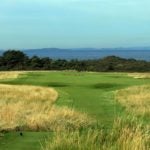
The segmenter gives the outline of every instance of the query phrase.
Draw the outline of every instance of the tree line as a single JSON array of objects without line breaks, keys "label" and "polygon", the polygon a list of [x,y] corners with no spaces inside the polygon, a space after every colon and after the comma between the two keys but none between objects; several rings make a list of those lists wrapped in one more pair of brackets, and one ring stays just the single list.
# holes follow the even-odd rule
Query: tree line
[{"label": "tree line", "polygon": [[101,59],[85,60],[79,60],[75,59],[73,60],[57,59],[57,60],[46,57],[41,58],[37,56],[29,57],[24,53],[22,51],[14,50],[9,50],[4,52],[0,58],[0,69],[1,71],[18,70],[68,70],[87,71],[106,72],[149,72],[150,70],[150,62],[142,60],[128,59],[126,59],[114,56],[109,56]]}]

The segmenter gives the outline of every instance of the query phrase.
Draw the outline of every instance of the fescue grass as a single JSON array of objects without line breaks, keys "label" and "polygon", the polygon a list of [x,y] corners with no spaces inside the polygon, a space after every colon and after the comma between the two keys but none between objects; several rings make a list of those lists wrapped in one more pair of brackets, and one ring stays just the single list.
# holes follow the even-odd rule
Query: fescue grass
[{"label": "fescue grass", "polygon": [[70,130],[75,128],[76,129],[77,129],[88,126],[90,121],[87,115],[68,108],[66,107],[62,107],[54,106],[54,104],[58,96],[57,92],[54,89],[45,87],[31,86],[4,85],[2,83],[0,86],[0,121],[1,119],[0,125],[0,129],[3,130],[21,130],[42,131],[52,131],[68,129]]},{"label": "fescue grass", "polygon": [[[1,130],[12,130],[18,127],[26,126],[30,128],[32,127],[34,123],[34,119],[39,117],[51,109],[52,106],[58,96],[57,92],[53,89],[51,88],[47,88],[32,86],[26,86],[8,85],[0,84],[0,118],[1,122],[0,126]],[[40,123],[40,119],[36,121]]]},{"label": "fescue grass", "polygon": [[21,75],[25,73],[26,72],[20,71],[0,71],[0,80],[6,79],[4,80],[9,79],[13,79],[17,78]]},{"label": "fescue grass", "polygon": [[128,74],[128,76],[132,77],[136,79],[149,79],[150,77],[150,73],[132,73]]},{"label": "fescue grass", "polygon": [[[51,130],[55,131],[53,137],[52,133],[44,145],[42,141],[43,149],[47,150],[52,149],[60,150],[64,149],[66,150],[75,149],[85,149],[89,150],[90,149],[119,150],[149,150],[149,126],[144,125],[140,122],[130,118],[125,122],[126,118],[116,120],[117,117],[126,114],[122,103],[118,103],[115,98],[114,91],[126,88],[135,85],[137,86],[145,84],[150,84],[150,80],[144,78],[141,80],[129,77],[125,72],[124,74],[118,73],[99,73],[71,72],[64,71],[60,72],[30,72],[26,74],[28,75],[18,77],[14,80],[1,81],[2,83],[16,85],[17,83],[19,88],[21,84],[30,85],[35,85],[55,88],[59,92],[59,96],[57,100],[53,104],[50,110],[53,112],[51,116],[52,122],[42,121],[37,123],[37,120],[43,120],[46,118],[42,116],[33,117],[32,122],[30,128],[21,121],[21,129],[25,129],[37,131],[51,131]],[[27,150],[25,149],[39,150],[39,147],[35,147],[40,143],[37,139],[36,141],[27,135],[32,136],[32,132],[26,133],[23,141],[19,139],[18,135],[14,142],[9,142],[10,138],[16,137],[10,133],[5,135],[9,137],[2,137],[2,143],[0,140],[0,149],[5,150],[3,149]],[[98,124],[94,125],[92,120],[88,117],[89,115],[93,118],[95,118],[98,120]],[[41,132],[33,132],[34,137],[40,137]],[[17,145],[18,141],[20,142],[18,147]]]},{"label": "fescue grass", "polygon": [[116,98],[119,103],[121,103],[121,105],[125,106],[126,110],[129,112],[134,114],[135,115],[146,116],[150,117],[150,85],[145,85],[141,86],[135,86],[120,90],[116,92]]},{"label": "fescue grass", "polygon": [[97,129],[89,129],[85,131],[81,132],[80,131],[68,132],[56,132],[53,137],[54,138],[47,139],[43,144],[41,149],[44,150],[149,150],[150,146],[150,140],[149,129],[150,128],[144,127],[133,119],[131,120],[125,120],[125,118],[122,119],[118,118],[114,123],[113,127],[109,131]]}]

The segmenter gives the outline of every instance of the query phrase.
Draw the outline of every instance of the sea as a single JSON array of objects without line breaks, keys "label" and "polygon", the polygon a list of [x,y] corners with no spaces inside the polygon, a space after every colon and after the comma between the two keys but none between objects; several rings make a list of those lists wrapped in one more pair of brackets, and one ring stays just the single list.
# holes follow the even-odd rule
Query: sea
[{"label": "sea", "polygon": [[[122,58],[131,59],[141,60],[150,61],[150,50],[131,50],[121,49],[123,50],[115,49],[102,49],[98,50],[92,49],[66,49],[48,48],[44,48],[42,49],[28,49],[22,50],[24,53],[30,57],[35,56],[35,55],[42,58],[43,57],[48,57],[52,59],[64,59],[68,60],[75,59],[82,60],[97,59],[101,59],[108,56],[117,56]],[[2,55],[4,51],[0,51],[0,55]]]},{"label": "sea", "polygon": [[46,50],[42,49],[44,50],[32,50],[24,51],[27,55],[31,57],[35,55],[39,56],[40,57],[49,57],[53,59],[64,59],[68,60],[75,59],[81,60],[96,59],[100,59],[109,56],[117,56],[122,58],[131,59],[141,60],[150,61],[150,50],[62,50]]}]

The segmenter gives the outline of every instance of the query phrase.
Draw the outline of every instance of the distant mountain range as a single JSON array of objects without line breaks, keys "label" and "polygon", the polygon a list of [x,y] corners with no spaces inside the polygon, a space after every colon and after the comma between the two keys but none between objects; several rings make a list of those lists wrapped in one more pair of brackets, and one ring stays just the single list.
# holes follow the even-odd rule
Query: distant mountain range
[{"label": "distant mountain range", "polygon": [[[131,48],[104,48],[100,49],[92,48],[77,48],[67,49],[51,48],[33,49],[22,49],[22,51],[28,55],[30,57],[34,56],[35,55],[41,57],[49,57],[55,59],[68,59],[66,60],[75,59],[81,59],[79,60],[86,59],[97,59],[102,58],[108,56],[113,56],[111,55],[118,56],[124,58],[132,58],[140,60],[145,60],[150,61],[150,47],[133,47]],[[0,50],[0,55],[3,55],[1,54],[5,51]]]}]

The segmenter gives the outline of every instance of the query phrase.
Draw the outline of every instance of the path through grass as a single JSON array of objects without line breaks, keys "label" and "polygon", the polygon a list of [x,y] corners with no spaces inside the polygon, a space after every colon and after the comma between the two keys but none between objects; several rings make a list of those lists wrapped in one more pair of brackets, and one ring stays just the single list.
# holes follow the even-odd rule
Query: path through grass
[{"label": "path through grass", "polygon": [[[66,105],[68,106],[87,113],[91,116],[97,119],[98,119],[99,123],[103,125],[106,128],[110,128],[113,122],[117,115],[122,113],[122,107],[117,104],[115,99],[114,96],[114,91],[120,89],[136,85],[150,84],[150,80],[148,79],[137,79],[127,76],[127,74],[115,73],[99,73],[65,72],[31,72],[33,73],[28,73],[28,75],[11,81],[3,81],[3,83],[10,84],[18,84],[35,85],[53,87],[60,93],[59,98],[56,104],[62,106]],[[6,145],[5,146],[0,143],[0,148],[3,147],[3,149],[2,150],[4,149]],[[27,145],[24,143],[22,143],[22,147]],[[34,150],[38,150],[39,149],[35,146]],[[42,134],[40,133],[36,133],[38,138],[38,134]],[[24,150],[23,148],[20,150]],[[38,144],[38,139],[37,142]],[[11,143],[10,146],[11,148]]]}]

